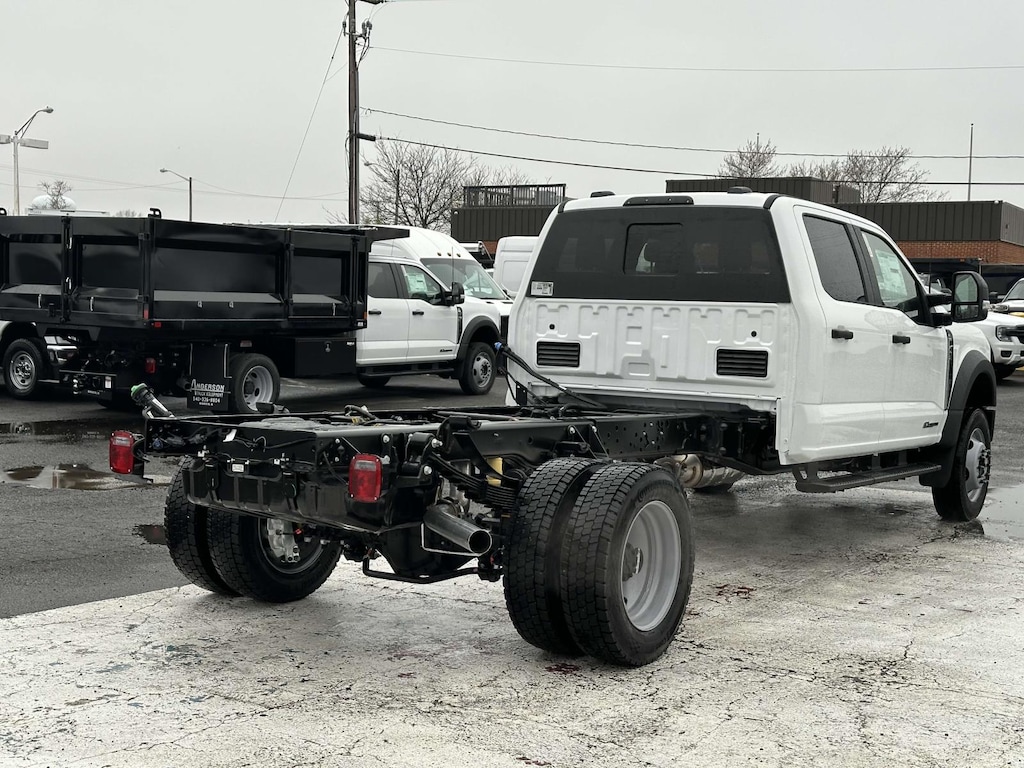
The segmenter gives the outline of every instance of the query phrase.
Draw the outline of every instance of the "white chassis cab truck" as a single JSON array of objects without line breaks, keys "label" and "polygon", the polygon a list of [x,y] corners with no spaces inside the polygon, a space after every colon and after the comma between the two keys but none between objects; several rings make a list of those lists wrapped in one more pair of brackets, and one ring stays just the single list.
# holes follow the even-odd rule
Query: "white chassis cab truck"
[{"label": "white chassis cab truck", "polygon": [[825,493],[912,477],[931,488],[937,513],[946,520],[971,520],[980,513],[988,486],[996,388],[989,344],[972,322],[985,317],[985,284],[977,273],[958,273],[951,296],[930,296],[890,238],[874,224],[827,206],[737,188],[727,194],[603,196],[565,203],[553,211],[537,243],[512,310],[508,344],[496,344],[511,384],[506,407],[373,412],[357,405],[318,414],[175,418],[142,386],[134,394],[147,417],[144,435],[118,431],[111,438],[111,467],[120,472],[141,472],[146,456],[182,456],[167,502],[165,522],[171,559],[192,582],[215,593],[279,602],[303,598],[324,583],[341,557],[360,563],[367,576],[421,583],[468,575],[502,583],[511,622],[526,641],[549,652],[638,667],[662,655],[679,629],[693,580],[694,547],[686,490],[723,490],[745,474],[793,474],[798,491]]}]

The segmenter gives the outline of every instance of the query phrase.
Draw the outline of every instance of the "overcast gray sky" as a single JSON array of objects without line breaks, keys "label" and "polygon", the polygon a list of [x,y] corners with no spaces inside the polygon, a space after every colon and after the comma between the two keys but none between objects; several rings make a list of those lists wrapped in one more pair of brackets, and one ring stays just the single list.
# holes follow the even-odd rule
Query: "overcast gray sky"
[{"label": "overcast gray sky", "polygon": [[[361,104],[367,109],[491,128],[615,142],[732,150],[759,133],[787,153],[829,153],[904,144],[919,155],[956,155],[960,158],[917,160],[935,182],[967,182],[970,123],[975,125],[972,199],[1003,199],[1024,207],[1024,184],[1024,159],[981,159],[982,155],[1024,155],[1024,3],[1019,0],[864,0],[844,3],[831,0],[633,0],[394,0],[381,6],[358,3],[358,20],[372,18],[371,49],[361,65]],[[195,219],[210,221],[324,221],[326,211],[347,211],[345,146],[347,90],[345,40],[340,43],[317,109],[312,111],[336,46],[347,5],[340,0],[0,0],[0,133],[13,133],[35,110],[49,104],[56,111],[38,116],[27,135],[50,142],[49,150],[20,150],[22,206],[38,194],[42,180],[66,179],[79,209],[162,208],[166,217],[187,217],[187,185],[159,168],[194,177]],[[716,173],[723,153],[610,146],[500,133],[364,112],[363,132],[469,150],[582,164],[654,170],[645,173],[480,156],[485,165],[516,167],[539,183],[565,183],[574,198],[600,188],[624,192],[663,191],[665,178]],[[0,145],[0,206],[13,208],[12,147]],[[966,199],[966,186],[948,186],[948,199]],[[312,123],[301,155],[298,150],[312,113]],[[373,159],[373,146],[364,143],[364,158]]]}]

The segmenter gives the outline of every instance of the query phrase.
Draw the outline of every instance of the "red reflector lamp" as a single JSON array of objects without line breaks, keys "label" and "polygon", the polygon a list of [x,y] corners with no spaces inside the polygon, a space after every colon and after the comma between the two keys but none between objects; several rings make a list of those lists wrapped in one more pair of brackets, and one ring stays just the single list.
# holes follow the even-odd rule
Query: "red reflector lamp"
[{"label": "red reflector lamp", "polygon": [[349,472],[349,492],[354,501],[364,503],[375,502],[380,498],[382,481],[382,465],[380,457],[372,454],[358,454],[350,461]]},{"label": "red reflector lamp", "polygon": [[157,363],[156,359],[148,356],[145,360],[144,369],[147,374],[155,374],[157,369]]},{"label": "red reflector lamp", "polygon": [[134,448],[139,437],[130,431],[119,430],[112,433],[109,440],[109,461],[111,471],[118,474],[133,474],[136,468]]}]

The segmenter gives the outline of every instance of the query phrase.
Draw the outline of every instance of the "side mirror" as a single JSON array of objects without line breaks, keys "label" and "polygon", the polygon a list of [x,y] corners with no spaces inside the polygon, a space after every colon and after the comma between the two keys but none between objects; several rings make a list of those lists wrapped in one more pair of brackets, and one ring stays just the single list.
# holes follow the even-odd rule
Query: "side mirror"
[{"label": "side mirror", "polygon": [[952,317],[955,322],[973,322],[985,319],[988,313],[987,298],[989,293],[987,284],[979,273],[969,272],[957,272],[954,276],[953,288]]},{"label": "side mirror", "polygon": [[446,305],[451,306],[461,304],[465,302],[465,291],[463,285],[459,282],[452,282],[451,290],[445,291]]}]

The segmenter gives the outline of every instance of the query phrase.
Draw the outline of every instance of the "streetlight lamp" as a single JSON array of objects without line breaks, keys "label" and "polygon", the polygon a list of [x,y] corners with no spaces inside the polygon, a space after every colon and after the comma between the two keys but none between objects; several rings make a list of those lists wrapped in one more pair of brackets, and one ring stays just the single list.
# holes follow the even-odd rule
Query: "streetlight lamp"
[{"label": "streetlight lamp", "polygon": [[48,114],[54,111],[52,107],[47,106],[38,110],[12,135],[0,134],[0,144],[13,144],[14,204],[15,215],[20,215],[20,190],[19,167],[19,155],[18,150],[19,146],[24,146],[29,148],[48,149],[48,141],[25,138],[25,133],[37,115],[43,112]]},{"label": "streetlight lamp", "polygon": [[192,221],[193,217],[193,188],[192,184],[193,180],[191,176],[187,177],[172,170],[167,168],[161,168],[159,173],[171,173],[188,183],[189,207],[189,221]]}]

